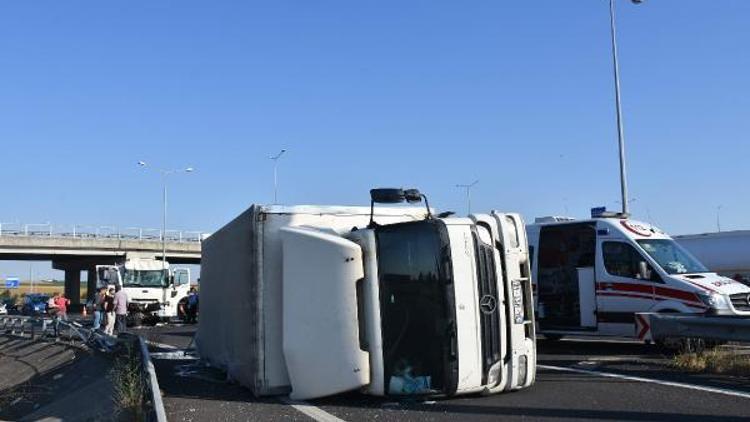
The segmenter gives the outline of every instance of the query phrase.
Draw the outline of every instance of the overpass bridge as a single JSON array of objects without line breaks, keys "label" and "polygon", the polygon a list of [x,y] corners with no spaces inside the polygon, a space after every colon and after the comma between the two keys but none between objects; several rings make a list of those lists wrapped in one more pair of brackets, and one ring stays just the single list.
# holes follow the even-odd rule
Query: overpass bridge
[{"label": "overpass bridge", "polygon": [[201,242],[208,235],[195,231],[167,231],[163,233],[157,229],[127,228],[122,230],[115,227],[74,225],[75,226],[56,226],[48,223],[39,224],[0,223],[0,260],[39,260],[52,261],[53,268],[65,272],[65,294],[74,304],[80,300],[81,271],[88,271],[87,284],[88,292],[94,292],[96,276],[95,266],[123,261],[129,257],[144,257],[161,259],[162,251],[162,237],[166,248],[166,259],[172,264],[199,264],[201,255]]}]

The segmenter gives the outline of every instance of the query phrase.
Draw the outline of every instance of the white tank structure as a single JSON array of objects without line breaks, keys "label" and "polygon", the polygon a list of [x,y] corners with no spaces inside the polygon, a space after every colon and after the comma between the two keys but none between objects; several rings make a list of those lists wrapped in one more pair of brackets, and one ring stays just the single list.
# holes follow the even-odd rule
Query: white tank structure
[{"label": "white tank structure", "polygon": [[750,230],[738,230],[732,231],[716,232],[675,236],[674,238],[678,243],[688,250],[708,268],[720,274],[750,285]]}]

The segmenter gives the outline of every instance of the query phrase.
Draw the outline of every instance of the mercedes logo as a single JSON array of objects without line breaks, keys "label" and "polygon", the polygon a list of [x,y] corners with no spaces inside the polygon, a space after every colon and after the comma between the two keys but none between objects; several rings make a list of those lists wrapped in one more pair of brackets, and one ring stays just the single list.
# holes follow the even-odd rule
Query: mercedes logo
[{"label": "mercedes logo", "polygon": [[750,304],[750,294],[748,294],[746,298],[746,301],[749,306]]},{"label": "mercedes logo", "polygon": [[484,295],[479,302],[479,306],[482,313],[486,315],[489,315],[495,312],[497,304],[496,299],[491,295]]}]

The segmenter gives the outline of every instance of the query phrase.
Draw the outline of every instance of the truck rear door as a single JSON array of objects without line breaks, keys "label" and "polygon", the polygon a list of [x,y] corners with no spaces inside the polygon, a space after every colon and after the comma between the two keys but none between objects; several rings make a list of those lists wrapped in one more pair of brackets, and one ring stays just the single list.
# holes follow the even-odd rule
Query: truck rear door
[{"label": "truck rear door", "polygon": [[289,227],[281,230],[283,257],[283,310],[283,352],[292,389],[291,399],[310,399],[357,389],[370,383],[369,354],[360,348],[359,318],[364,316],[358,315],[357,282],[364,277],[362,251],[357,244],[331,232],[311,228]]}]

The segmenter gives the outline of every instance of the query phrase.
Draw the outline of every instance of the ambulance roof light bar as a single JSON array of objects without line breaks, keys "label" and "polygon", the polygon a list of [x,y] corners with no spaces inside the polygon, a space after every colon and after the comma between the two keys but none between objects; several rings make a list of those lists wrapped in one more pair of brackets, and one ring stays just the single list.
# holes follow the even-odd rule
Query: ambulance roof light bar
[{"label": "ambulance roof light bar", "polygon": [[617,212],[607,211],[605,206],[597,207],[591,208],[591,219],[600,218],[615,218],[626,219],[630,216],[629,213]]}]

